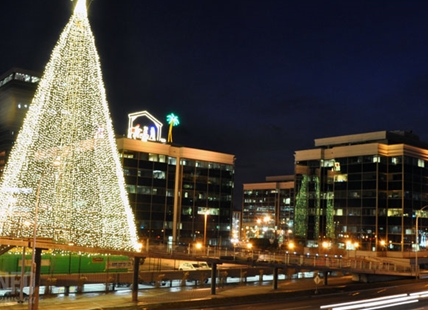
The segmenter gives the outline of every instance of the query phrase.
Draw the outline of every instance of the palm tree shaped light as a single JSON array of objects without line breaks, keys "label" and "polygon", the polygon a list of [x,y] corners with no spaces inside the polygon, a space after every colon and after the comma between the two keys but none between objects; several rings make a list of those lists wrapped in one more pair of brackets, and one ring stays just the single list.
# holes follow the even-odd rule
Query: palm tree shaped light
[{"label": "palm tree shaped light", "polygon": [[177,116],[172,113],[168,115],[167,116],[167,121],[169,125],[168,138],[167,142],[170,143],[172,143],[172,130],[173,126],[175,126],[179,125],[179,121],[178,116]]}]

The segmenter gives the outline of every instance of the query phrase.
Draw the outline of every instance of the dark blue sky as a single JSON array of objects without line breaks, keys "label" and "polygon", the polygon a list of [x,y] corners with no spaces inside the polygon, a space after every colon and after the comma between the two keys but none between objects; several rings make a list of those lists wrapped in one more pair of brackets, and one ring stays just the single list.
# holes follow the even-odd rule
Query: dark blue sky
[{"label": "dark blue sky", "polygon": [[[147,110],[166,124],[165,118],[171,111],[179,116],[181,124],[174,128],[174,142],[187,146],[217,151],[236,155],[236,187],[241,188],[243,183],[263,181],[266,175],[293,174],[294,151],[313,147],[315,138],[382,130],[411,130],[428,142],[428,1],[401,1],[351,0],[342,1],[232,0],[201,1],[197,0],[160,0],[144,1],[92,0],[89,16],[101,60],[110,107],[117,133],[125,133],[128,113]],[[73,3],[68,0],[4,0],[0,7],[1,46],[0,55],[0,72],[15,66],[42,72],[53,47],[70,16]]]}]

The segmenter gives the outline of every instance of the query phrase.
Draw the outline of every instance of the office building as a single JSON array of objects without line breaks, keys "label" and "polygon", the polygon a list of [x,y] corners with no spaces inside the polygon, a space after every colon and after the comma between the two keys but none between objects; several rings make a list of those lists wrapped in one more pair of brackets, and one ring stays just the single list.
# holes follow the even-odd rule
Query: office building
[{"label": "office building", "polygon": [[40,78],[38,73],[32,72],[24,69],[12,68],[0,76],[0,176],[2,175],[4,167],[17,135],[22,125],[24,117],[30,105]]},{"label": "office building", "polygon": [[418,212],[428,204],[428,143],[422,142],[413,132],[393,131],[379,131],[366,133],[326,138],[315,139],[315,149],[295,151],[295,196],[294,231],[295,237],[307,246],[317,246],[326,241],[332,245],[344,249],[351,245],[352,249],[372,251],[415,251],[416,230],[416,217],[420,216],[418,233],[419,247],[425,247],[428,228],[427,212]]},{"label": "office building", "polygon": [[242,232],[241,237],[246,240],[254,238],[276,239],[280,245],[293,236],[294,214],[294,175],[289,176],[278,176],[266,177],[266,181],[261,183],[249,183],[243,185],[243,197]]},{"label": "office building", "polygon": [[230,241],[232,230],[234,175],[234,155],[227,154],[191,148],[165,143],[161,133],[162,124],[146,111],[129,114],[129,124],[128,137],[118,138],[117,143],[123,166],[126,185],[141,237],[156,241],[188,244],[198,241],[205,242],[209,245],[225,244]]}]

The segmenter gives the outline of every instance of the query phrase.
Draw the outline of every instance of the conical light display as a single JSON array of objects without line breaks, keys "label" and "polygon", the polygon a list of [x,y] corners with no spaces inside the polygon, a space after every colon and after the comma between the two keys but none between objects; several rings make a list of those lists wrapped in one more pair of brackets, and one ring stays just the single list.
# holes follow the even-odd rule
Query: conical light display
[{"label": "conical light display", "polygon": [[78,246],[107,249],[133,251],[137,250],[137,237],[134,217],[129,204],[104,87],[99,59],[87,14],[85,0],[78,0],[73,14],[54,48],[9,158],[3,177],[0,190],[0,236],[21,237],[32,237],[35,230],[38,238],[48,238],[58,243],[72,243]]}]

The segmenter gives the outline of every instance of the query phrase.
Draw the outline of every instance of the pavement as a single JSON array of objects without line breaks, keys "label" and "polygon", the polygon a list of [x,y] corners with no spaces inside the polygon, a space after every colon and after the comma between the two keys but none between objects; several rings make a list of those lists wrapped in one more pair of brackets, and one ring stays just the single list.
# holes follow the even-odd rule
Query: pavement
[{"label": "pavement", "polygon": [[[216,294],[212,296],[210,284],[198,287],[191,286],[179,287],[164,287],[139,290],[137,302],[132,302],[132,292],[128,289],[119,289],[113,292],[106,293],[102,292],[92,292],[80,294],[71,294],[67,297],[63,294],[54,295],[50,297],[42,296],[39,302],[39,309],[44,310],[98,310],[117,309],[121,310],[178,309],[198,309],[209,306],[219,306],[233,303],[238,304],[260,302],[278,297],[302,298],[316,294],[336,293],[343,290],[344,284],[349,285],[352,290],[368,284],[354,283],[349,276],[347,277],[331,278],[328,286],[319,285],[315,284],[314,279],[300,279],[280,281],[276,290],[273,289],[271,281],[246,283],[247,284],[230,283],[216,289]],[[6,297],[0,297],[0,310],[20,310],[29,308],[27,303],[19,304],[14,299]]]}]

